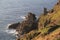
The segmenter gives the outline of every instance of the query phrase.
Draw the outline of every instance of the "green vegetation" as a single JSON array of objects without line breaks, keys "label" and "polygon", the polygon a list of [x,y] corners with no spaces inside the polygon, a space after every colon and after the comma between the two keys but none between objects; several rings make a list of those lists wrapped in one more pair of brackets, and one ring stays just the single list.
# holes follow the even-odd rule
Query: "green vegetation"
[{"label": "green vegetation", "polygon": [[[35,18],[35,14],[33,18],[31,15],[28,17],[28,20],[27,20],[28,22],[27,22],[27,27],[24,24],[26,24],[26,23],[23,24],[24,25],[24,29],[26,30],[25,32],[28,31],[26,34],[23,34],[23,36],[20,38],[20,40],[52,40],[56,38],[56,40],[60,40],[60,37],[59,38],[56,38],[56,36],[59,36],[59,33],[60,33],[60,3],[57,5],[54,6],[54,8],[52,10],[50,10],[47,12],[47,10],[46,10],[46,14],[42,14],[42,15],[40,15],[40,17],[38,18],[38,21],[36,20],[36,18]],[[28,30],[25,29],[26,27]],[[36,29],[33,29],[35,27]],[[42,36],[44,36],[42,37]],[[45,12],[45,11],[44,12]],[[31,16],[31,17],[30,16]],[[32,19],[31,19],[32,18]],[[31,20],[31,21],[30,20]],[[28,24],[29,23],[29,24]],[[30,30],[29,29],[30,29]],[[32,29],[32,30],[31,29]],[[28,30],[29,30],[29,31]]]}]

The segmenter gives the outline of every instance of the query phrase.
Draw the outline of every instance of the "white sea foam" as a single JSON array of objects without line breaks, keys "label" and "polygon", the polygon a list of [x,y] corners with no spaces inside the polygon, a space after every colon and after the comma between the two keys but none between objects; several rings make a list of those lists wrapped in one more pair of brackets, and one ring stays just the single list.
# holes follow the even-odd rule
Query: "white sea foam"
[{"label": "white sea foam", "polygon": [[12,24],[8,24],[6,29],[8,29],[8,27]]},{"label": "white sea foam", "polygon": [[26,19],[25,16],[21,16],[19,17],[25,20]]},{"label": "white sea foam", "polygon": [[16,35],[19,33],[15,31],[17,30],[8,30],[4,31],[8,34],[11,34],[16,36]]},{"label": "white sea foam", "polygon": [[5,32],[9,34],[13,34],[14,35],[19,33],[14,29],[8,29],[8,27],[12,24],[8,24],[6,29]]},{"label": "white sea foam", "polygon": [[[14,34],[14,35],[19,33],[14,29],[11,29],[7,28],[11,25],[12,25],[12,23],[7,25],[5,32],[7,32],[9,34]],[[25,16],[20,16],[20,18],[25,20]]]}]

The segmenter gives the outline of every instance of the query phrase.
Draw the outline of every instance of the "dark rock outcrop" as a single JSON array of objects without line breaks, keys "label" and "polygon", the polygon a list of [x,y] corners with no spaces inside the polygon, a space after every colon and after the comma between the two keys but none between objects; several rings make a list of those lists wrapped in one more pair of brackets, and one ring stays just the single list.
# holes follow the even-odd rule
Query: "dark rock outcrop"
[{"label": "dark rock outcrop", "polygon": [[18,26],[19,25],[21,24],[19,23],[20,22],[9,25],[8,29],[16,29]]},{"label": "dark rock outcrop", "polygon": [[18,31],[20,35],[22,35],[29,32],[30,31],[34,29],[37,29],[37,25],[36,18],[35,14],[33,14],[29,12],[27,16],[26,15],[26,20],[22,21],[23,22],[19,25],[18,26],[17,31]]}]

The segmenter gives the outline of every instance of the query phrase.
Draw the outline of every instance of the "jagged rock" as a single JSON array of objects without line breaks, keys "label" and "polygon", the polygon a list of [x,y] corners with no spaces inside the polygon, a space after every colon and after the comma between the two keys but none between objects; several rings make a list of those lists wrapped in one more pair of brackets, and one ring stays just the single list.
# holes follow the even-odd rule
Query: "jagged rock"
[{"label": "jagged rock", "polygon": [[15,23],[8,26],[8,29],[17,29],[18,25],[20,25],[19,21],[18,23]]},{"label": "jagged rock", "polygon": [[36,17],[34,13],[33,15],[30,11],[26,17],[26,20],[22,21],[22,23],[18,26],[17,31],[18,31],[20,35],[22,35],[29,32],[30,31],[34,29],[37,29],[37,26]]},{"label": "jagged rock", "polygon": [[26,21],[35,21],[36,19],[36,18],[35,14],[34,14],[30,12],[29,12],[27,17],[26,15]]}]

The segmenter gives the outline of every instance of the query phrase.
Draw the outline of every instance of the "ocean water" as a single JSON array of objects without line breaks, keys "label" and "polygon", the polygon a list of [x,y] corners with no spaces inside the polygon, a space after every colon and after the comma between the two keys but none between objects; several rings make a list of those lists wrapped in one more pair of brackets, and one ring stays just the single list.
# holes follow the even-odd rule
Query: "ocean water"
[{"label": "ocean water", "polygon": [[19,22],[21,22],[24,18],[25,14],[26,16],[28,12],[30,12],[35,13],[38,17],[43,11],[44,6],[45,7],[48,8],[48,11],[50,8],[51,10],[54,5],[55,3],[56,5],[57,0],[0,0],[0,40],[15,40],[16,38],[14,34],[15,31],[12,30],[8,31],[8,24]]}]

